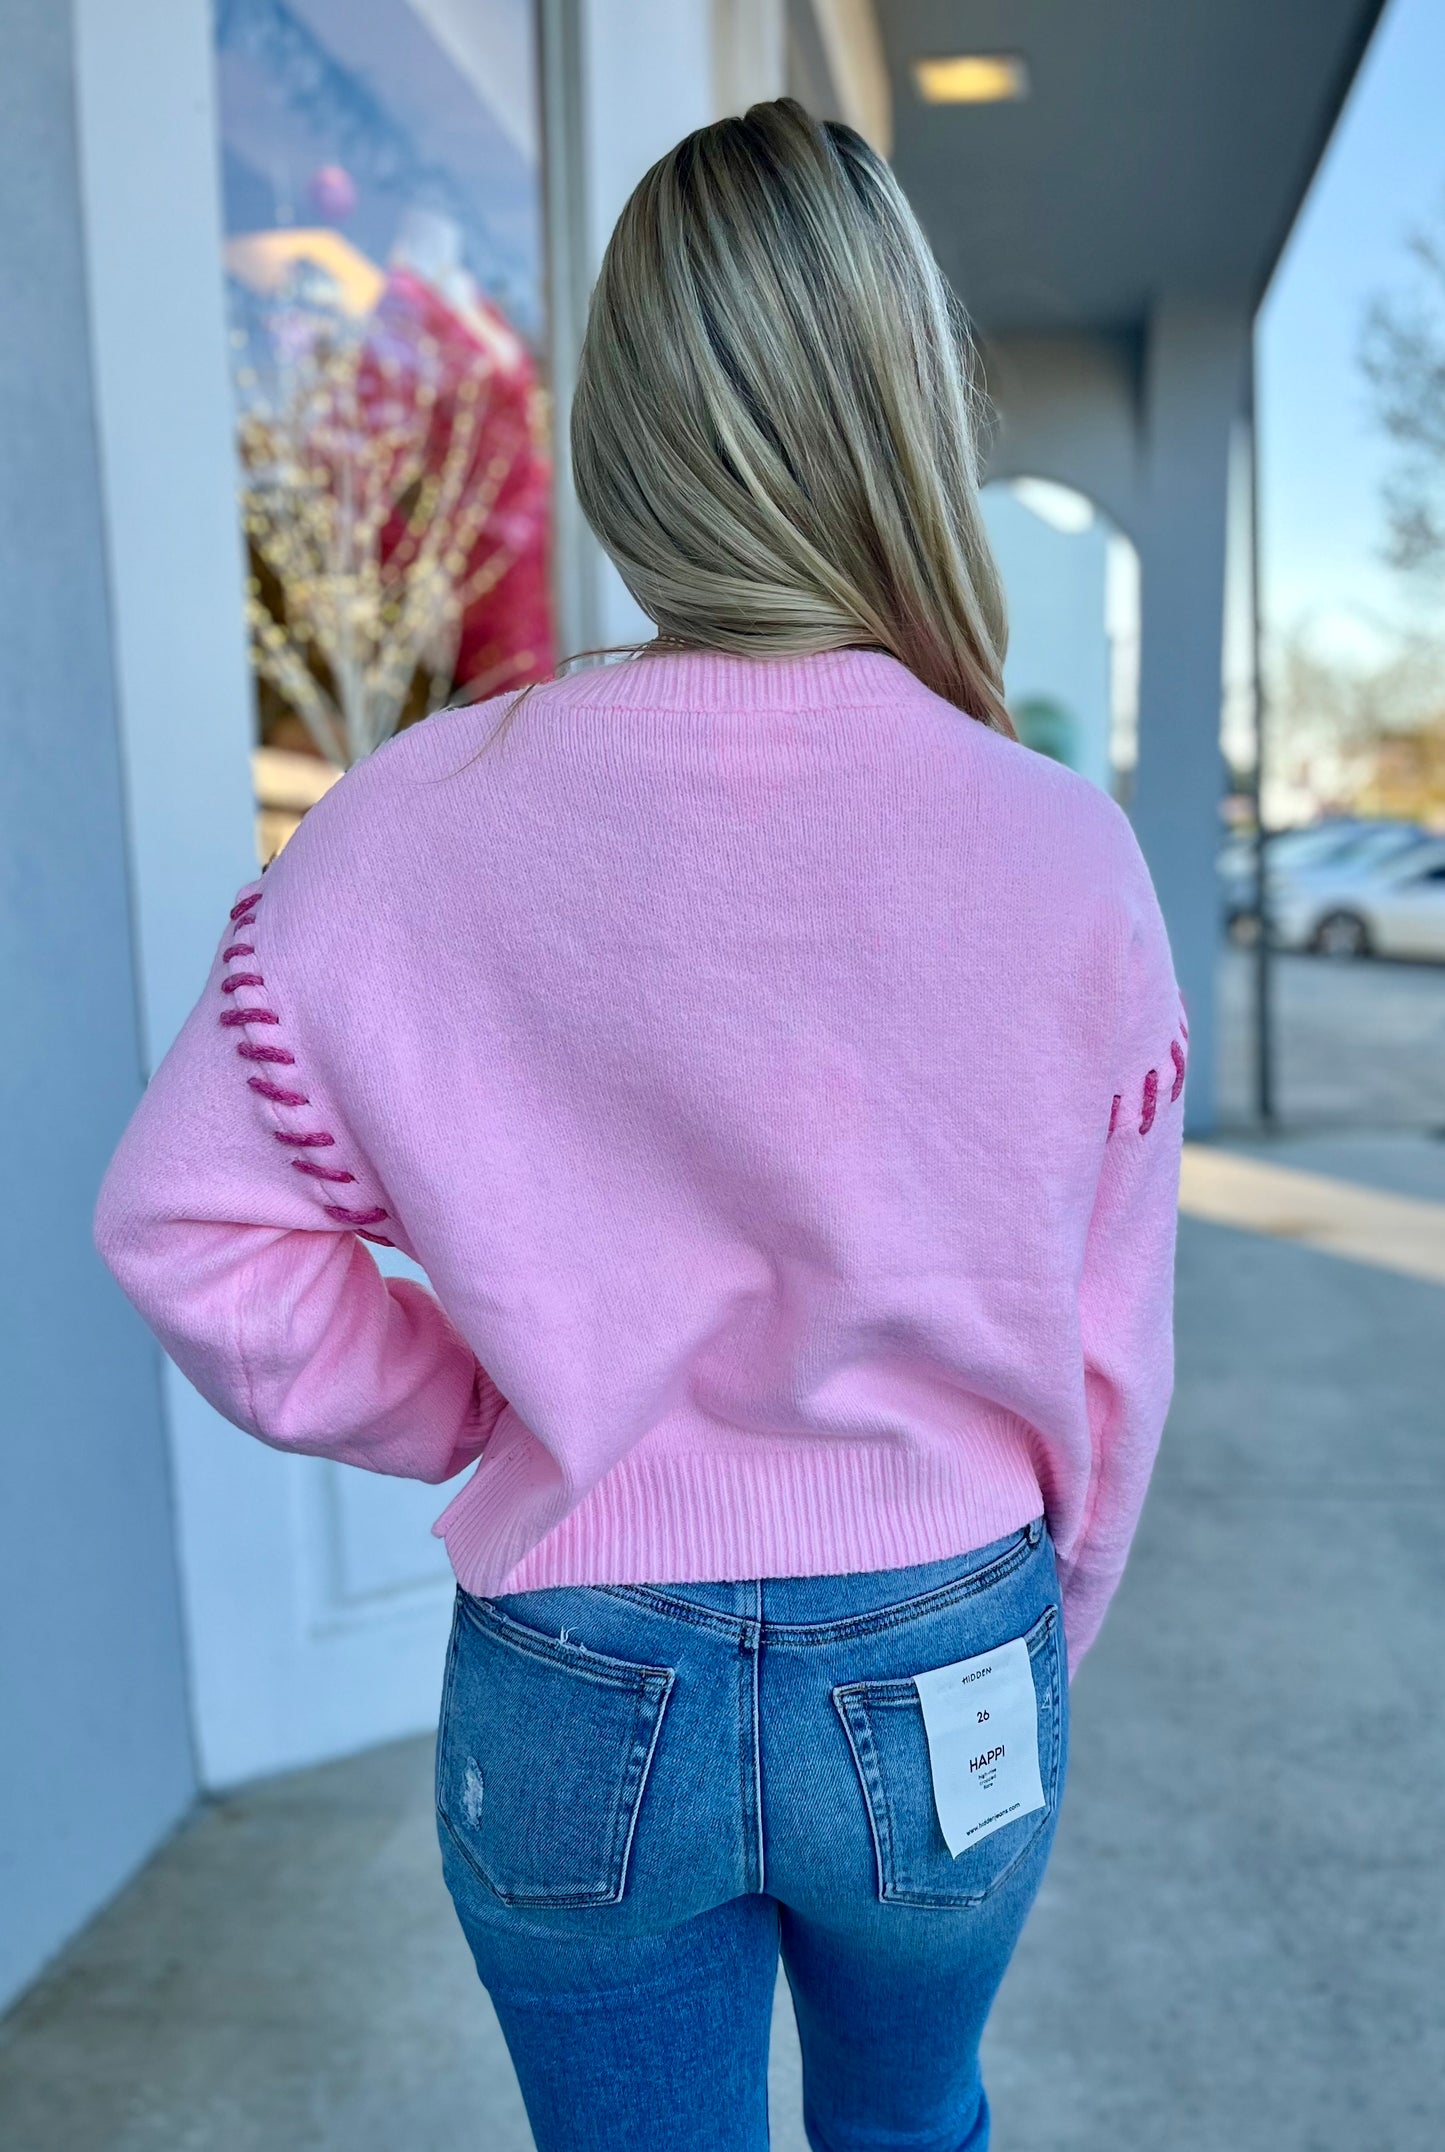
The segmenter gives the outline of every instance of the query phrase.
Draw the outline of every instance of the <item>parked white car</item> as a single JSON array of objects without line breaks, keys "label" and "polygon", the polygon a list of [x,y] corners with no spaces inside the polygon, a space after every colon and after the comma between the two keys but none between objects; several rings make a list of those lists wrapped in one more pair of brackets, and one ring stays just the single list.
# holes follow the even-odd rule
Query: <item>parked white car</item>
[{"label": "parked white car", "polygon": [[[1273,913],[1299,894],[1301,883],[1313,884],[1320,878],[1356,874],[1430,840],[1430,833],[1416,823],[1380,818],[1339,816],[1301,827],[1280,830],[1268,839],[1267,880]],[[1254,837],[1237,835],[1226,842],[1218,858],[1226,928],[1235,941],[1252,941],[1257,924],[1258,862]]]},{"label": "parked white car", "polygon": [[1380,857],[1350,858],[1284,879],[1271,893],[1272,940],[1276,946],[1341,957],[1371,955],[1445,961],[1445,841],[1426,838]]}]

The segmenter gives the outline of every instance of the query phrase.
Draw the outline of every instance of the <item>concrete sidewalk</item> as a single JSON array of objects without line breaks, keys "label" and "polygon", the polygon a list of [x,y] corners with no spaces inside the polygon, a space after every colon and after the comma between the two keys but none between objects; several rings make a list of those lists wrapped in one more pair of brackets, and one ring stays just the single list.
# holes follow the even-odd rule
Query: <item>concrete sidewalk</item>
[{"label": "concrete sidewalk", "polygon": [[[990,2029],[986,2055],[1001,2152],[1437,2152],[1445,2109],[1445,1718],[1435,1694],[1445,1657],[1445,1299],[1439,1287],[1279,1241],[1186,1218],[1180,1234],[1179,1392],[1129,1577],[1075,1691],[1074,1758],[1055,1859]],[[509,2065],[440,1883],[431,1821],[429,1743],[412,1742],[254,1788],[203,1811],[0,2027],[0,2143],[12,2152],[523,2152],[530,2142]],[[1445,1143],[1404,1137],[1296,1140],[1268,1151],[1293,1165],[1445,1203]],[[777,2152],[803,2152],[795,2043],[783,2004],[773,2058]]]},{"label": "concrete sidewalk", "polygon": [[[1056,1855],[993,2022],[988,2055],[1001,2152],[1435,2152],[1445,2139],[1445,1723],[1438,1696],[1445,1655],[1445,1296],[1439,1288],[1292,1245],[1185,1218],[1179,1248],[1179,1384],[1161,1461],[1129,1571],[1102,1639],[1075,1688],[1076,1740]],[[1352,1136],[1243,1147],[1302,1168],[1445,1203],[1445,1142]]]},{"label": "concrete sidewalk", "polygon": [[[1436,1133],[1445,1128],[1445,964],[1389,962],[1377,959],[1327,960],[1312,956],[1276,953],[1271,962],[1277,1112],[1284,1127],[1301,1131],[1345,1126]],[[1218,971],[1220,1051],[1217,1102],[1220,1127],[1233,1132],[1255,1124],[1255,958],[1250,951],[1224,949]]]}]

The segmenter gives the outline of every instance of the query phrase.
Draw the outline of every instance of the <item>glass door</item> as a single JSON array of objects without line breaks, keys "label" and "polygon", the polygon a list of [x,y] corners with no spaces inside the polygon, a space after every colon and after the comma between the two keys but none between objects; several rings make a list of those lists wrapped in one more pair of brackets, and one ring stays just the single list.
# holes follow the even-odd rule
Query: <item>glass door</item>
[{"label": "glass door", "polygon": [[216,31],[226,277],[235,399],[238,488],[246,556],[246,611],[255,690],[259,854],[272,857],[306,809],[347,766],[435,708],[515,689],[553,669],[551,416],[543,375],[545,292],[537,47],[533,0],[217,0]]}]

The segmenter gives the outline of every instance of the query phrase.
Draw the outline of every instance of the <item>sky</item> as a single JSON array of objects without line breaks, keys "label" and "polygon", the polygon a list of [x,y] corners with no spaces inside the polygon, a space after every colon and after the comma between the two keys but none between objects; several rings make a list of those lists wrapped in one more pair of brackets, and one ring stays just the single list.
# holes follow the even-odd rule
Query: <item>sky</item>
[{"label": "sky", "polygon": [[1409,232],[1433,219],[1445,230],[1445,0],[1390,0],[1259,314],[1257,365],[1264,607],[1270,640],[1301,628],[1322,652],[1366,661],[1387,655],[1394,626],[1412,617],[1402,581],[1381,559],[1385,530],[1379,491],[1393,453],[1372,422],[1367,387],[1357,361],[1362,322],[1371,298],[1409,285]]}]

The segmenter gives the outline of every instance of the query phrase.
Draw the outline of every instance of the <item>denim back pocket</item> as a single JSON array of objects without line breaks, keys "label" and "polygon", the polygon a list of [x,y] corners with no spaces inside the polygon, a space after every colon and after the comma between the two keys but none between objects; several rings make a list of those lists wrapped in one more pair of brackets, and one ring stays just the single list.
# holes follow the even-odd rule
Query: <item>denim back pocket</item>
[{"label": "denim back pocket", "polygon": [[999,1829],[954,1859],[949,1853],[936,1813],[927,1737],[920,1701],[913,1680],[862,1681],[833,1688],[832,1696],[851,1748],[867,1809],[875,1848],[879,1899],[886,1903],[928,1907],[963,1907],[979,1904],[1007,1880],[1054,1818],[1058,1802],[1064,1703],[1058,1610],[1050,1606],[1026,1634],[1038,1710],[1039,1764],[1045,1807]]},{"label": "denim back pocket", "polygon": [[615,1905],[623,1896],[634,1830],[674,1673],[668,1669],[630,1664],[535,1631],[511,1619],[491,1603],[458,1592],[438,1736],[436,1792],[437,1813],[464,1858],[501,1902],[526,1908]]}]

